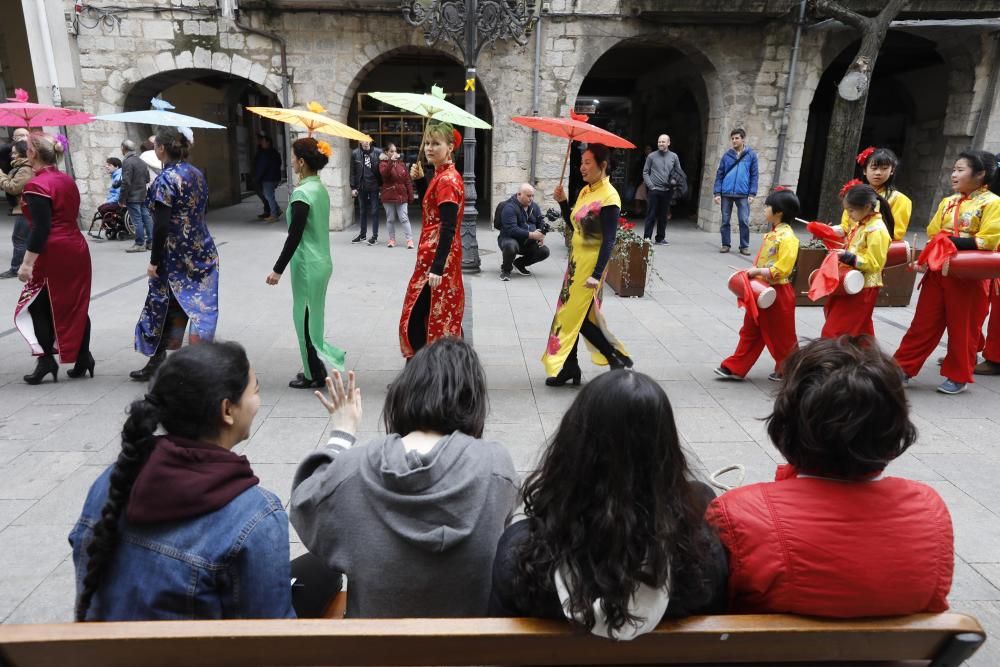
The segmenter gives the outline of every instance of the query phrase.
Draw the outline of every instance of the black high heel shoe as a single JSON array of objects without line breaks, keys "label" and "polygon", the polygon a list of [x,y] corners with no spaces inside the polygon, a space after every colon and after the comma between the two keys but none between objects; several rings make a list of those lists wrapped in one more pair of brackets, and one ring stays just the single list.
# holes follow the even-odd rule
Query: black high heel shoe
[{"label": "black high heel shoe", "polygon": [[562,386],[571,381],[573,385],[579,386],[582,374],[578,364],[570,365],[566,364],[556,376],[546,377],[545,384],[548,386]]},{"label": "black high heel shoe", "polygon": [[132,380],[137,381],[144,382],[149,380],[164,361],[166,357],[166,351],[157,351],[149,360],[145,366],[141,369],[129,372],[129,376]]},{"label": "black high heel shoe", "polygon": [[73,368],[66,371],[66,375],[71,378],[79,378],[83,377],[89,372],[90,378],[94,377],[95,360],[91,353],[88,352],[86,358],[82,357],[78,358]]},{"label": "black high heel shoe", "polygon": [[30,385],[37,385],[41,383],[47,374],[52,373],[54,383],[58,381],[58,374],[59,366],[53,356],[49,355],[45,355],[38,358],[34,371],[30,374],[23,376],[24,382]]},{"label": "black high heel shoe", "polygon": [[634,361],[628,356],[615,349],[613,352],[612,356],[606,357],[609,363],[610,370],[621,369],[631,369],[634,365]]}]

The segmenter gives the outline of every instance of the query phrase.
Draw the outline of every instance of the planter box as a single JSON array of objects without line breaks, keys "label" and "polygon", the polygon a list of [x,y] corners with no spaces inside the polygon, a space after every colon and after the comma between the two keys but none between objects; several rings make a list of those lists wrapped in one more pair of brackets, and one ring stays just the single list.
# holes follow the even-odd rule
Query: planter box
[{"label": "planter box", "polygon": [[[884,285],[876,302],[876,306],[907,306],[910,302],[917,274],[904,267],[893,267],[883,272],[883,279]],[[807,296],[809,288],[808,278],[812,271],[818,269],[827,253],[826,249],[812,248],[800,248],[792,283],[796,298],[796,306],[822,306],[825,302],[825,298],[818,301],[811,301]]]},{"label": "planter box", "polygon": [[649,244],[631,244],[622,257],[617,248],[613,251],[612,256],[608,263],[605,281],[614,291],[618,296],[634,297],[643,297],[647,276],[647,264],[650,248]]}]

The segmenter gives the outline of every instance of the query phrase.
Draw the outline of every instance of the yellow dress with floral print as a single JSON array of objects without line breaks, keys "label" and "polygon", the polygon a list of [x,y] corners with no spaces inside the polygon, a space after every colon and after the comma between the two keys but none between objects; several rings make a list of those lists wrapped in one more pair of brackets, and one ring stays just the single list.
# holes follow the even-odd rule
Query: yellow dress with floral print
[{"label": "yellow dress with floral print", "polygon": [[[547,375],[551,377],[559,373],[576,342],[585,316],[601,329],[610,343],[623,354],[627,354],[625,348],[608,330],[601,311],[601,306],[606,268],[596,289],[587,288],[585,283],[596,267],[603,238],[601,234],[587,237],[583,234],[577,217],[578,213],[594,203],[604,206],[621,206],[620,196],[607,177],[595,184],[585,186],[578,197],[567,224],[571,225],[573,230],[567,268],[560,292],[545,351],[541,359],[545,366]],[[608,360],[585,339],[590,350],[593,362],[598,365],[608,365]]]}]

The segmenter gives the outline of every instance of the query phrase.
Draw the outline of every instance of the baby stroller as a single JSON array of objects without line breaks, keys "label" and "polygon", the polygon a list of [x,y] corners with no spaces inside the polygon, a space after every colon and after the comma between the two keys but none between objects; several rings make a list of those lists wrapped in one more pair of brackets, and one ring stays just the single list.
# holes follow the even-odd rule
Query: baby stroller
[{"label": "baby stroller", "polygon": [[116,203],[105,203],[100,206],[92,219],[88,234],[95,238],[101,238],[102,231],[108,240],[123,240],[134,237],[135,229],[127,208]]}]

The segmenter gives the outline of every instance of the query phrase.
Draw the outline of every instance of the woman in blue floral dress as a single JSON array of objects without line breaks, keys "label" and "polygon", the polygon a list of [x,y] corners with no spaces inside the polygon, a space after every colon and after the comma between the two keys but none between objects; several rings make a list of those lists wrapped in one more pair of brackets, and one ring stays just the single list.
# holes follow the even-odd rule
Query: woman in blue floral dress
[{"label": "woman in blue floral dress", "polygon": [[204,175],[186,161],[191,141],[176,128],[159,128],[155,138],[155,153],[165,166],[150,187],[148,201],[153,210],[154,226],[152,251],[147,273],[149,277],[147,298],[135,330],[135,349],[150,358],[145,367],[129,374],[136,381],[147,381],[164,360],[167,350],[178,349],[182,344],[185,331],[190,324],[189,342],[193,344],[214,339],[218,316],[219,259],[217,248],[205,222],[208,189]]}]

